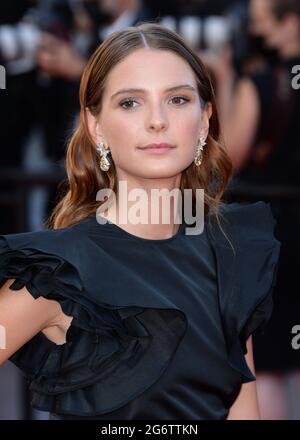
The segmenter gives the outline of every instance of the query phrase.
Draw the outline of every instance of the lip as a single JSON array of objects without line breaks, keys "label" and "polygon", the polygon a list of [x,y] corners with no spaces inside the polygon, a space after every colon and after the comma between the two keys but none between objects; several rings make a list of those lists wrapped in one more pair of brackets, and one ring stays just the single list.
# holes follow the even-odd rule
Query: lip
[{"label": "lip", "polygon": [[148,144],[142,147],[139,147],[139,149],[149,152],[156,153],[163,153],[169,151],[174,148],[175,148],[175,146],[167,143],[154,143],[152,144]]}]

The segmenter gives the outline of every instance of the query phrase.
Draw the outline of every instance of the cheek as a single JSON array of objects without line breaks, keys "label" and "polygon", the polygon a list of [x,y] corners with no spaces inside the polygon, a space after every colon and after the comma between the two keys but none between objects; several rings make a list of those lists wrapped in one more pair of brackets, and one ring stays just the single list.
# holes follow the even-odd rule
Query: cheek
[{"label": "cheek", "polygon": [[[149,140],[149,134],[146,130],[144,116],[141,112],[132,113],[118,116],[114,116],[114,120],[113,124],[107,119],[104,132],[106,133],[111,145],[111,150],[116,161],[128,158],[132,155],[136,154],[136,148]],[[199,134],[201,117],[201,111],[198,109],[193,109],[192,111],[170,112],[168,116],[168,125],[167,130],[163,135],[168,141],[173,142],[179,146],[178,155],[193,158]]]},{"label": "cheek", "polygon": [[186,138],[193,139],[198,136],[199,132],[200,126],[199,118],[195,118],[191,117],[183,121],[179,121],[178,125],[180,129],[180,133],[184,135]]},{"label": "cheek", "polygon": [[126,153],[126,148],[139,146],[137,143],[141,137],[141,127],[139,123],[139,118],[134,118],[131,114],[131,118],[127,117],[114,117],[113,124],[109,121],[105,124],[104,131],[108,139],[111,146],[111,150],[117,155],[128,153],[128,150]]},{"label": "cheek", "polygon": [[174,126],[174,133],[178,141],[187,148],[192,145],[197,143],[197,140],[199,136],[200,126],[201,126],[200,121],[201,116],[199,112],[195,112],[195,114],[191,114],[186,117],[182,116],[177,122]]},{"label": "cheek", "polygon": [[190,165],[190,164],[194,159],[196,151],[196,147],[199,135],[200,128],[199,117],[195,117],[183,118],[179,119],[177,124],[174,124],[174,130],[172,131],[174,142],[177,142],[176,161],[179,166],[184,168]]}]

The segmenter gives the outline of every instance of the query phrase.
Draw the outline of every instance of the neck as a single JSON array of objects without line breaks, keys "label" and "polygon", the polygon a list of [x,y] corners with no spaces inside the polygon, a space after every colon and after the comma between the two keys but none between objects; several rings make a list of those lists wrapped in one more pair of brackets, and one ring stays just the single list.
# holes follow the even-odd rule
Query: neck
[{"label": "neck", "polygon": [[[137,181],[129,183],[127,180],[119,180],[118,193],[111,203],[110,207],[104,211],[102,215],[108,220],[118,225],[128,232],[143,238],[152,239],[165,239],[174,236],[177,232],[180,226],[180,217],[174,215],[181,211],[182,203],[181,197],[175,198],[176,192],[180,195],[180,175],[170,179],[158,179],[153,186],[153,179],[147,179],[146,182]],[[170,197],[173,193],[174,197]]]}]

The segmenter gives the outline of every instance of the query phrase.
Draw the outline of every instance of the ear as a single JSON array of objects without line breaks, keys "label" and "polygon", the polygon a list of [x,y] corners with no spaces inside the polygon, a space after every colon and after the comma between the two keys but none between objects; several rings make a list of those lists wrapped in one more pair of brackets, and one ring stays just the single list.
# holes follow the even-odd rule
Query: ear
[{"label": "ear", "polygon": [[200,135],[206,138],[207,138],[209,131],[209,121],[212,114],[212,106],[210,102],[208,102],[205,107],[202,114],[201,122],[201,126]]},{"label": "ear", "polygon": [[88,107],[85,108],[86,115],[86,119],[89,132],[92,138],[96,145],[101,141],[104,141],[103,135],[100,129],[100,125],[99,118],[98,118],[92,114]]}]

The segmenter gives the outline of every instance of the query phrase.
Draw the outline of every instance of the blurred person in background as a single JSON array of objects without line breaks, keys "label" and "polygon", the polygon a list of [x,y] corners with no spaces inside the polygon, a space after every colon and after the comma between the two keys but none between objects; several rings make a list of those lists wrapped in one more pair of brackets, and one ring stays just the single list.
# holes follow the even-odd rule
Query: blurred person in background
[{"label": "blurred person in background", "polygon": [[[77,97],[78,83],[71,78],[69,82],[62,78],[55,78],[44,72],[38,64],[38,55],[42,45],[44,32],[56,36],[61,41],[71,41],[75,26],[74,21],[74,2],[66,0],[57,0],[27,1],[15,0],[1,5],[0,44],[0,59],[7,72],[7,79],[6,90],[2,93],[0,107],[2,127],[1,137],[2,145],[11,147],[2,149],[1,169],[11,168],[11,181],[1,185],[2,194],[11,200],[13,195],[20,196],[22,183],[19,179],[18,170],[31,171],[47,166],[54,165],[64,156],[64,139],[73,122],[73,110],[77,105]],[[19,227],[19,213],[12,204],[1,205],[2,213],[1,220],[2,230],[9,232],[11,228],[15,229]],[[26,191],[24,206],[28,204],[34,191],[30,186],[30,191]],[[32,227],[30,211],[23,227],[27,229]],[[42,155],[45,155],[47,160],[43,164]]]},{"label": "blurred person in background", "polygon": [[39,67],[52,76],[61,77],[68,79],[78,79],[80,78],[87,60],[101,42],[111,33],[116,30],[121,29],[127,26],[134,25],[141,21],[153,20],[154,16],[151,11],[142,0],[84,0],[81,2],[75,3],[79,28],[82,21],[82,14],[84,14],[87,25],[86,30],[89,35],[85,49],[81,54],[75,51],[72,44],[46,32],[42,33],[42,40],[38,56]]},{"label": "blurred person in background", "polygon": [[[236,186],[243,183],[254,185],[271,185],[286,186],[292,189],[300,189],[300,131],[299,127],[300,109],[300,94],[295,85],[295,68],[300,66],[300,0],[251,0],[249,4],[250,32],[258,41],[263,42],[261,57],[256,57],[256,63],[245,63],[246,69],[240,78],[234,70],[230,53],[225,54],[220,62],[212,65],[218,86],[218,96],[224,135],[228,150],[235,167],[235,180]],[[264,336],[256,337],[255,344],[255,355],[258,374],[258,388],[262,418],[267,419],[275,419],[300,418],[300,353],[292,345],[292,328],[300,323],[300,296],[298,284],[298,264],[300,244],[300,209],[298,200],[286,202],[282,200],[272,203],[272,209],[277,221],[277,235],[282,244],[282,250],[278,272],[278,279],[274,295],[274,312]]]}]

